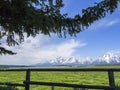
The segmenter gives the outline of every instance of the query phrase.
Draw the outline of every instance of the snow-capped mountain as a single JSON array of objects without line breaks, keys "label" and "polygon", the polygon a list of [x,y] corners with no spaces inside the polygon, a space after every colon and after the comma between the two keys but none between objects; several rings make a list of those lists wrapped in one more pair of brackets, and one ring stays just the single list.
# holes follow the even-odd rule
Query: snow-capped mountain
[{"label": "snow-capped mountain", "polygon": [[60,57],[53,59],[50,60],[45,62],[46,63],[39,63],[35,65],[38,66],[46,66],[61,65],[66,65],[79,66],[94,65],[110,64],[119,64],[120,62],[120,55],[110,52],[108,52],[102,56],[97,58],[98,59],[93,59],[88,57],[84,59],[80,58],[76,58],[72,57],[68,58],[64,58]]},{"label": "snow-capped mountain", "polygon": [[107,52],[107,53],[103,55],[103,56],[98,58],[96,61],[98,64],[116,64],[120,63],[120,56],[116,54],[111,52]]},{"label": "snow-capped mountain", "polygon": [[71,57],[70,58],[66,58],[58,57],[59,58],[52,59],[44,63],[39,63],[35,65],[38,66],[50,66],[61,65],[65,65],[78,66],[88,65],[92,65],[92,64],[94,60],[92,58],[88,58],[88,57],[84,59]]}]

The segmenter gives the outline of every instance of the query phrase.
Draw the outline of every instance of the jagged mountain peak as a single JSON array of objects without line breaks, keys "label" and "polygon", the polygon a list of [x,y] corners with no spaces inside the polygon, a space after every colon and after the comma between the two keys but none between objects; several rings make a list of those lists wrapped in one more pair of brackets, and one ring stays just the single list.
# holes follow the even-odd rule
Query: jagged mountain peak
[{"label": "jagged mountain peak", "polygon": [[120,56],[116,53],[110,52],[105,53],[103,56],[102,56],[98,58],[99,61],[103,61],[107,63],[120,63]]},{"label": "jagged mountain peak", "polygon": [[44,63],[39,63],[35,65],[38,65],[46,66],[49,65],[47,66],[58,65],[74,65],[72,66],[77,65],[81,65],[79,66],[88,65],[95,65],[110,64],[116,64],[120,63],[120,55],[116,53],[110,52],[108,52],[98,58],[97,59],[93,59],[89,57],[83,58],[67,57],[69,58],[59,57],[58,57],[54,59],[52,59]]},{"label": "jagged mountain peak", "polygon": [[58,58],[52,59],[51,58],[50,63],[63,64],[75,63],[78,62],[78,59],[77,59],[73,57],[67,58],[60,57],[56,57]]}]

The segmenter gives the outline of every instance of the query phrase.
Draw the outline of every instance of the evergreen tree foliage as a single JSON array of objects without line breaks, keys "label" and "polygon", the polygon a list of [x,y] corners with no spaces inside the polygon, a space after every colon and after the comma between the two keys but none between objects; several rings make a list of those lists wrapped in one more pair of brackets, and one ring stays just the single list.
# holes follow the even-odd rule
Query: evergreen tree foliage
[{"label": "evergreen tree foliage", "polygon": [[[28,38],[30,36],[34,37],[38,34],[51,35],[51,33],[57,34],[60,37],[66,37],[67,35],[74,36],[75,36],[83,30],[88,27],[95,21],[100,19],[106,16],[107,13],[113,13],[117,7],[120,0],[104,0],[98,3],[94,3],[96,4],[92,7],[88,7],[87,9],[84,9],[83,8],[81,16],[80,14],[76,15],[72,18],[67,15],[67,13],[63,14],[60,13],[61,8],[64,8],[63,0],[0,0],[0,44],[1,46],[3,42],[1,41],[4,39],[6,44],[9,46],[19,45],[20,43],[24,41],[24,37],[26,34]],[[0,54],[15,54],[15,53],[2,47],[0,47]]]}]

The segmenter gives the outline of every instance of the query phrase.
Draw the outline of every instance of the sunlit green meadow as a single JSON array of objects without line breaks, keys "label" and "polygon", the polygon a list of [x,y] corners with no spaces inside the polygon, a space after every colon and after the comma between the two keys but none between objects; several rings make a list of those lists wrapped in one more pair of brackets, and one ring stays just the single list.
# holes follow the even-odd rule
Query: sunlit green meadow
[{"label": "sunlit green meadow", "polygon": [[[36,71],[32,72],[31,73],[31,81],[46,82],[56,82],[63,83],[76,84],[93,85],[109,85],[108,80],[108,73],[106,72],[37,72],[39,71],[35,72]],[[20,71],[18,72],[0,72],[0,82],[5,82],[20,83],[22,84],[25,79],[25,72],[20,72]],[[31,85],[31,90],[51,90],[51,87],[49,86],[43,86],[35,85]],[[97,66],[91,67],[93,66],[89,67],[76,67],[79,68],[120,68],[119,64],[118,66]],[[115,82],[117,86],[120,86],[120,72],[116,72],[114,73],[115,77]],[[73,88],[57,87],[55,87],[55,90],[74,90]],[[23,90],[25,89],[21,87],[17,87],[20,89],[18,90]]]}]

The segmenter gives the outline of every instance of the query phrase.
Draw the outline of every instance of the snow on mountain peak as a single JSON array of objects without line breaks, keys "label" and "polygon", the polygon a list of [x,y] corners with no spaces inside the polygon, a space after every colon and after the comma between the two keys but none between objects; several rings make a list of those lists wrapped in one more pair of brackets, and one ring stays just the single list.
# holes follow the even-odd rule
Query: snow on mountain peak
[{"label": "snow on mountain peak", "polygon": [[[89,57],[83,58],[79,58],[71,57],[67,58],[59,57],[52,59],[47,62],[42,64],[43,65],[74,65],[72,66],[77,65],[83,65],[81,66],[86,65],[95,65],[110,64],[116,64],[120,63],[120,55],[116,53],[110,52],[105,53],[103,56],[102,56],[97,59],[93,59]],[[41,65],[41,63],[37,64],[40,65]]]},{"label": "snow on mountain peak", "polygon": [[99,61],[103,61],[107,63],[120,63],[120,58],[118,54],[110,52],[108,52],[102,56],[98,58]]}]

